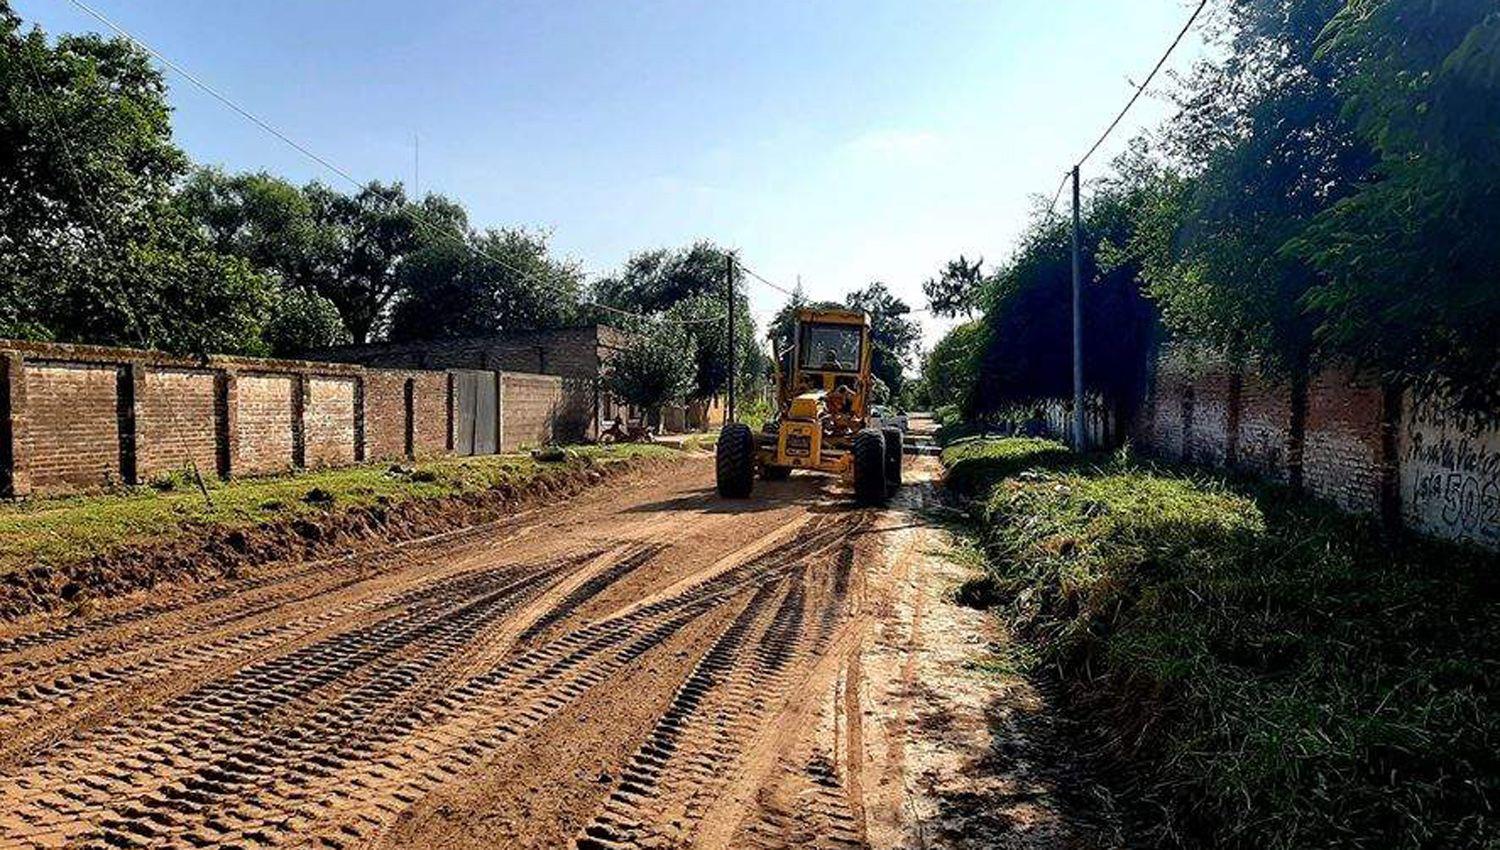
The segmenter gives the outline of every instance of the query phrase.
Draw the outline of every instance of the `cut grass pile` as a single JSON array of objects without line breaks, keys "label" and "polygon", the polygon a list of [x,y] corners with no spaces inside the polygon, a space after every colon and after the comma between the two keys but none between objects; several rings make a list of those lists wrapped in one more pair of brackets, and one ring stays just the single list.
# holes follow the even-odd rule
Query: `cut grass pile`
[{"label": "cut grass pile", "polygon": [[1500,671],[1500,557],[1464,547],[1387,535],[1373,521],[1345,515],[1281,489],[1155,466],[1123,455],[1076,458],[1034,441],[992,440],[960,444],[943,455],[952,470],[983,470],[976,507],[992,585],[968,596],[993,601],[1027,645],[1035,673],[1058,681],[1065,702],[1094,728],[1102,754],[1116,763],[1144,845],[1277,848],[1329,847],[1500,847],[1495,805],[1500,796],[1500,724],[1495,687]]},{"label": "cut grass pile", "polygon": [[449,457],[404,464],[374,464],[228,482],[206,481],[211,504],[207,504],[194,479],[183,475],[117,493],[24,501],[0,506],[0,574],[36,566],[72,563],[122,546],[172,541],[209,525],[237,528],[327,511],[330,507],[356,507],[453,496],[521,485],[552,471],[568,471],[592,463],[606,464],[637,457],[669,457],[678,454],[670,448],[647,445],[571,447],[564,462],[541,463],[526,455]]}]

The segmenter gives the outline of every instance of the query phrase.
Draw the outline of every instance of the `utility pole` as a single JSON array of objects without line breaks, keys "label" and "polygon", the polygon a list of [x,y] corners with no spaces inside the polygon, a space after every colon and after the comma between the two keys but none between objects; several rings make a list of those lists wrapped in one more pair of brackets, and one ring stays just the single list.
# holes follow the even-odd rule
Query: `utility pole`
[{"label": "utility pole", "polygon": [[735,340],[735,308],[734,287],[735,257],[733,252],[726,252],[725,264],[726,278],[726,305],[728,352],[728,369],[725,425],[735,422],[735,383],[737,362]]},{"label": "utility pole", "polygon": [[1085,428],[1083,371],[1082,364],[1082,306],[1081,255],[1080,170],[1076,164],[1072,170],[1072,317],[1074,449],[1080,452],[1086,450],[1088,441]]}]

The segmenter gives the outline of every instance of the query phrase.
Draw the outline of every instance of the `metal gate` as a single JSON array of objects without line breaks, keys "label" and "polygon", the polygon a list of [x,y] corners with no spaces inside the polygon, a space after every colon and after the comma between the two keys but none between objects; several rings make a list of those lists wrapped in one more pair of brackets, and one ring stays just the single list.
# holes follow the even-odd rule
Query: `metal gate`
[{"label": "metal gate", "polygon": [[452,372],[454,381],[455,453],[462,455],[493,454],[497,452],[497,436],[498,406],[496,373],[488,371],[473,371],[465,370]]}]

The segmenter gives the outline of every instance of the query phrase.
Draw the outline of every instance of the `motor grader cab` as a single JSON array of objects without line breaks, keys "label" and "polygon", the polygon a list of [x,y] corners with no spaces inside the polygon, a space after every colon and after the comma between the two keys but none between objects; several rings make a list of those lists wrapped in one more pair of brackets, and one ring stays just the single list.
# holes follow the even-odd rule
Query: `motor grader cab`
[{"label": "motor grader cab", "polygon": [[857,500],[867,505],[884,501],[901,482],[902,436],[899,429],[869,428],[871,346],[869,317],[858,311],[801,309],[797,312],[793,348],[777,357],[777,415],[758,433],[742,423],[726,424],[716,446],[717,491],[725,498],[748,498],[757,476],[769,480],[785,479],[796,468],[834,474],[851,481]]}]

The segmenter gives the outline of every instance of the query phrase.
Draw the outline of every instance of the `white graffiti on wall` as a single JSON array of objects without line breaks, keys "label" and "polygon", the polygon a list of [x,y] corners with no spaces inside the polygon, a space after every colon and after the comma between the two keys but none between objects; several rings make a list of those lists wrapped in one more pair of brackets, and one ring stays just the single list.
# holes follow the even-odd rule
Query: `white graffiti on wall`
[{"label": "white graffiti on wall", "polygon": [[1457,412],[1438,399],[1419,401],[1408,395],[1400,446],[1400,467],[1403,507],[1409,522],[1420,529],[1446,538],[1472,541],[1491,548],[1500,548],[1500,425]]}]

